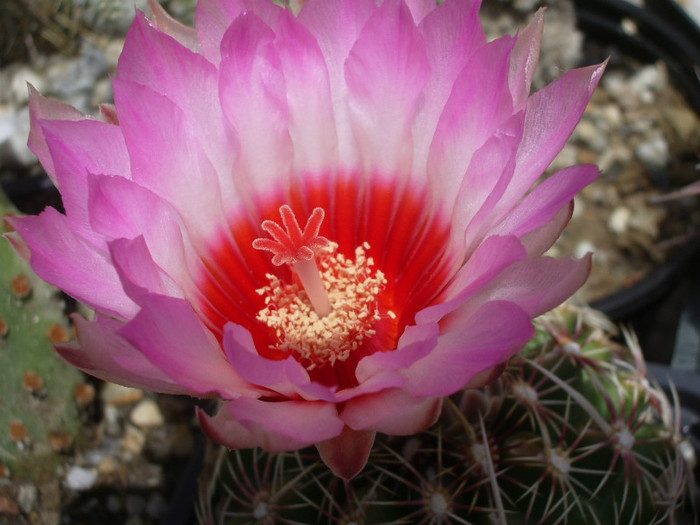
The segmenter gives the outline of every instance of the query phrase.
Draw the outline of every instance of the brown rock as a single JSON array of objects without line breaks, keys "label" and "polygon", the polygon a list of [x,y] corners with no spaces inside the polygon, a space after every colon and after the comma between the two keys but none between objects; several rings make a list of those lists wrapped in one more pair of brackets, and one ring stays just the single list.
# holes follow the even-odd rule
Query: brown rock
[{"label": "brown rock", "polygon": [[7,515],[14,516],[19,515],[20,511],[18,504],[8,496],[0,493],[0,515]]},{"label": "brown rock", "polygon": [[51,343],[56,344],[67,343],[70,339],[69,334],[65,327],[58,323],[54,323],[50,325],[46,332],[47,337]]},{"label": "brown rock", "polygon": [[32,292],[32,287],[27,275],[21,274],[13,278],[10,285],[12,293],[19,299],[25,299],[29,297]]}]

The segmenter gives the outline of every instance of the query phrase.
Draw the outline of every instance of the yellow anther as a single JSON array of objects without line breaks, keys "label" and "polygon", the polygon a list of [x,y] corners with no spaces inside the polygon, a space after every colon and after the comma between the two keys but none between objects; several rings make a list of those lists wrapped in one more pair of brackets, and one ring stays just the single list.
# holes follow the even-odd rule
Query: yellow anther
[{"label": "yellow anther", "polygon": [[[309,370],[326,364],[333,365],[338,361],[344,361],[367,339],[375,335],[374,323],[383,317],[379,314],[377,297],[387,281],[381,271],[371,272],[372,260],[366,257],[367,242],[356,249],[354,261],[337,254],[337,244],[331,242],[327,247],[320,250],[317,255],[321,276],[332,310],[327,315],[319,316],[313,307],[304,288],[296,284],[286,284],[274,276],[267,276],[271,284],[263,288],[266,307],[258,313],[257,318],[274,330],[278,340],[273,348],[289,352],[301,359]],[[391,312],[385,312],[389,317],[396,316]]]}]

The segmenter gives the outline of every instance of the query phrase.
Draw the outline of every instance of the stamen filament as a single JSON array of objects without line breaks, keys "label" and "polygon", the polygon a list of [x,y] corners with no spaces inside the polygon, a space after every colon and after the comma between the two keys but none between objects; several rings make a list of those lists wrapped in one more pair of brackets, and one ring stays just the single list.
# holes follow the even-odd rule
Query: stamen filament
[{"label": "stamen filament", "polygon": [[291,267],[297,275],[315,311],[319,317],[324,317],[333,311],[329,300],[328,295],[322,280],[321,275],[314,258],[310,260],[299,260]]}]

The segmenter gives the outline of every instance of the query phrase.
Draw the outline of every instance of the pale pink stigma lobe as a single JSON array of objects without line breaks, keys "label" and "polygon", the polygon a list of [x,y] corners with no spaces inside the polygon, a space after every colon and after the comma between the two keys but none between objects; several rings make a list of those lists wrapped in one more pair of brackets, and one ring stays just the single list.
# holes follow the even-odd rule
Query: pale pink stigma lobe
[{"label": "pale pink stigma lobe", "polygon": [[324,237],[318,235],[325,214],[323,209],[319,207],[315,208],[302,231],[294,213],[288,205],[283,205],[279,209],[284,229],[276,222],[269,220],[262,221],[261,228],[270,235],[273,239],[258,238],[253,241],[252,246],[257,249],[269,251],[273,253],[272,263],[277,266],[284,264],[293,265],[300,261],[311,261],[319,249],[328,245],[329,241]]},{"label": "pale pink stigma lobe", "polygon": [[323,209],[319,207],[314,209],[302,231],[292,209],[287,205],[282,205],[279,209],[284,229],[276,222],[269,220],[264,220],[260,227],[270,235],[273,239],[258,238],[253,241],[252,246],[257,249],[269,251],[273,253],[272,263],[277,266],[284,264],[289,264],[298,277],[314,309],[320,318],[329,314],[332,310],[328,296],[314,257],[320,249],[329,245],[328,239],[318,235],[325,214]]}]

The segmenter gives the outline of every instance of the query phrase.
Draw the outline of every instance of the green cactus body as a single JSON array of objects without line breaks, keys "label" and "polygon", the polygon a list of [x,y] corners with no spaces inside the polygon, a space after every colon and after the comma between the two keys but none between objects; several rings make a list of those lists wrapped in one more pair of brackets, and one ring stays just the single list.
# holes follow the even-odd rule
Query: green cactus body
[{"label": "green cactus body", "polygon": [[365,470],[349,483],[333,477],[313,450],[271,455],[259,450],[220,452],[212,470],[203,476],[199,513],[202,524],[299,524],[303,523],[356,524],[638,524],[675,523],[690,516],[688,507],[695,497],[691,466],[681,449],[688,446],[678,430],[678,417],[664,393],[647,380],[643,358],[634,337],[627,333],[627,346],[612,342],[613,327],[600,315],[566,305],[539,319],[537,334],[520,354],[511,359],[500,378],[482,389],[461,392],[446,401],[441,420],[429,431],[409,437],[380,436]]},{"label": "green cactus body", "polygon": [[[61,460],[61,453],[69,450],[81,428],[72,391],[83,381],[81,373],[61,360],[53,351],[52,342],[66,341],[70,333],[57,290],[39,279],[24,261],[17,256],[6,239],[0,238],[0,395],[3,407],[0,411],[0,461],[9,467],[13,479],[36,479],[45,474],[54,475],[53,470]],[[0,191],[0,216],[14,215],[14,209]],[[9,224],[3,220],[0,226],[0,234],[9,231]]]}]

